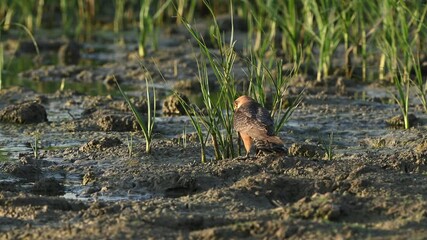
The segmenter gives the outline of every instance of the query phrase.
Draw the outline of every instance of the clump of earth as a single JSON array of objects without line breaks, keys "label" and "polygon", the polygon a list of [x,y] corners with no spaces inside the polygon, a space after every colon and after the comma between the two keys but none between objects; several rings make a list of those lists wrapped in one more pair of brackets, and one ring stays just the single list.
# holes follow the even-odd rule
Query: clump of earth
[{"label": "clump of earth", "polygon": [[[376,94],[389,91],[384,87],[352,84],[336,75],[327,80],[338,84],[309,84],[311,76],[300,76],[297,84],[289,89],[289,100],[306,85],[307,90],[303,102],[278,134],[289,150],[286,155],[266,155],[243,160],[232,159],[214,160],[212,145],[207,148],[208,162],[200,162],[200,144],[174,90],[180,89],[181,98],[191,104],[195,104],[194,98],[200,90],[193,84],[197,79],[197,64],[194,58],[194,51],[181,30],[173,34],[174,43],[166,42],[149,58],[142,60],[145,69],[141,69],[139,60],[131,60],[132,50],[117,59],[96,67],[76,66],[74,58],[84,58],[85,54],[73,55],[73,61],[61,60],[63,65],[42,67],[24,72],[20,76],[39,81],[62,81],[83,83],[96,81],[108,83],[111,88],[115,87],[111,74],[124,86],[137,86],[128,94],[136,107],[145,117],[149,107],[145,98],[145,79],[149,75],[160,88],[157,103],[157,118],[151,153],[145,153],[145,141],[139,126],[122,96],[111,94],[96,96],[65,89],[52,93],[42,93],[23,87],[10,87],[0,90],[0,173],[0,239],[97,239],[101,238],[122,239],[177,239],[350,239],[423,239],[427,234],[427,150],[426,115],[420,111],[415,111],[412,126],[409,130],[389,126],[390,119],[396,119],[393,125],[401,126],[398,106],[377,98]],[[67,51],[78,46],[68,44],[61,48],[61,44],[54,45],[67,57]],[[241,86],[245,84],[245,74],[236,70],[235,76]],[[375,93],[363,99],[355,97],[365,91]],[[243,63],[238,61],[234,69],[242,69]],[[161,70],[163,76],[158,75],[157,65]]]}]

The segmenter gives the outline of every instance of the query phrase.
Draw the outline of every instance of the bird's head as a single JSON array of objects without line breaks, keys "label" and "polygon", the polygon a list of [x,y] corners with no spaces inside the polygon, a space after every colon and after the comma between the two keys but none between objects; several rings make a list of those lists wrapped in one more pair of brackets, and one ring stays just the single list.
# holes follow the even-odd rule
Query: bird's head
[{"label": "bird's head", "polygon": [[235,112],[239,107],[240,109],[240,106],[246,103],[253,101],[256,101],[250,97],[249,97],[245,95],[239,97],[234,101],[234,105],[233,107]]}]

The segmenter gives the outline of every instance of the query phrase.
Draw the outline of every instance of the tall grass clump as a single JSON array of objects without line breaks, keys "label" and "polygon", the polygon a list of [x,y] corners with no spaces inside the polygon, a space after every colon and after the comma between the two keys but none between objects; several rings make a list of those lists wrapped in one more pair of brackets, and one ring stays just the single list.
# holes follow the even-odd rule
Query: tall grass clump
[{"label": "tall grass clump", "polygon": [[207,141],[209,140],[210,134],[206,134],[205,135],[204,130],[210,127],[207,125],[208,121],[205,121],[205,117],[201,110],[197,106],[191,105],[188,103],[183,99],[182,99],[180,95],[176,93],[176,94],[186,113],[189,117],[190,121],[196,132],[197,137],[199,141],[200,146],[201,162],[204,163],[206,162],[206,153]]},{"label": "tall grass clump", "polygon": [[129,98],[119,85],[118,81],[114,78],[117,86],[121,94],[124,98],[132,112],[137,122],[140,127],[145,139],[145,152],[150,154],[151,150],[151,146],[153,137],[153,132],[155,124],[156,102],[156,93],[154,87],[152,88],[153,94],[153,100],[151,100],[150,90],[149,86],[149,82],[147,78],[145,80],[146,89],[147,111],[147,116],[146,121],[143,115],[136,109],[135,105],[131,102]]},{"label": "tall grass clump", "polygon": [[143,0],[145,1],[141,1],[141,5],[139,15],[139,32],[140,30],[139,36],[138,49],[138,53],[140,57],[144,57],[146,55],[146,51],[145,47],[148,34],[153,32],[153,29],[152,18],[149,11],[150,11],[151,0]]},{"label": "tall grass clump", "polygon": [[398,49],[399,39],[403,40],[405,38],[400,38],[397,27],[398,21],[396,18],[395,8],[398,6],[394,5],[395,1],[391,0],[384,0],[380,6],[380,10],[383,16],[382,25],[382,29],[381,34],[377,39],[377,46],[381,49],[381,54],[379,66],[379,76],[380,80],[385,80],[385,72],[387,68],[391,76],[396,76],[398,67],[397,65],[398,61]]},{"label": "tall grass clump", "polygon": [[313,1],[309,0],[304,0],[303,3],[305,10],[313,14],[314,23],[310,21],[305,23],[305,29],[315,41],[319,52],[317,59],[317,73],[316,80],[319,81],[323,78],[329,76],[329,71],[331,67],[331,61],[334,53],[341,39],[341,32],[344,31],[339,23],[340,19],[336,2],[328,0]]},{"label": "tall grass clump", "polygon": [[275,124],[275,132],[278,133],[290,118],[292,114],[303,100],[304,90],[303,90],[293,99],[287,99],[288,90],[291,80],[298,75],[300,64],[294,62],[294,66],[286,75],[283,71],[283,60],[281,59],[274,61],[275,65],[271,66],[269,60],[266,64],[264,59],[260,59],[262,62],[260,71],[252,70],[258,68],[253,63],[249,67],[250,77],[249,75],[250,82],[249,86],[245,94],[252,96],[255,99],[263,106],[265,106],[267,101],[267,95],[272,96],[271,109],[271,115]]},{"label": "tall grass clump", "polygon": [[183,21],[182,17],[185,17],[186,21],[190,21],[193,19],[195,11],[196,6],[198,1],[196,0],[177,0],[176,10],[177,14],[176,20],[176,24],[181,24]]},{"label": "tall grass clump", "polygon": [[125,0],[115,0],[115,6],[114,25],[114,31],[115,33],[119,33],[123,28],[124,10]]},{"label": "tall grass clump", "polygon": [[[218,54],[213,53],[207,46],[203,38],[189,23],[184,20],[184,24],[191,35],[196,41],[199,47],[201,53],[202,59],[198,61],[199,77],[203,101],[203,107],[206,111],[206,116],[199,113],[195,115],[197,121],[193,121],[198,132],[204,127],[212,141],[214,149],[215,160],[223,159],[235,156],[233,144],[233,103],[236,96],[235,83],[233,72],[233,66],[236,59],[236,54],[233,47],[235,43],[233,33],[233,9],[230,3],[230,7],[232,27],[229,44],[227,44],[223,38],[221,33],[213,11],[208,2],[204,1],[205,5],[208,9],[214,21],[211,31],[211,36],[214,40],[219,52]],[[215,98],[211,93],[209,87],[208,66],[212,69],[216,79],[220,85],[219,93]],[[201,141],[202,148],[206,148],[206,141]],[[196,109],[190,109],[186,111],[196,113]],[[202,153],[202,159],[205,159],[204,153]],[[199,137],[199,141],[204,139]]]},{"label": "tall grass clump", "polygon": [[277,19],[279,27],[282,33],[281,48],[286,52],[288,57],[288,61],[294,64],[292,68],[299,68],[300,64],[304,58],[304,53],[303,49],[309,45],[309,40],[306,36],[303,31],[303,24],[301,20],[301,12],[296,10],[298,9],[297,3],[300,1],[290,0],[281,2],[280,8],[284,10],[283,15],[274,15]]},{"label": "tall grass clump", "polygon": [[37,4],[37,11],[35,23],[36,27],[39,28],[41,27],[43,14],[44,10],[43,12],[45,1],[46,0],[39,0]]},{"label": "tall grass clump", "polygon": [[[34,15],[32,11],[35,7],[37,2],[33,1],[28,1],[30,2],[22,1],[12,1],[10,5],[11,10],[10,11],[11,17],[13,16],[11,15],[16,15],[18,19],[17,21],[19,22],[23,22],[26,27],[31,31],[33,31],[34,27]],[[12,18],[10,18],[10,23],[13,21]]]},{"label": "tall grass clump", "polygon": [[[77,0],[78,15],[77,20],[77,24],[75,32],[78,37],[82,40],[86,40],[91,38],[92,34],[93,22],[95,15],[95,1],[79,0]],[[68,1],[71,2],[73,1]]]},{"label": "tall grass clump", "polygon": [[[347,21],[348,23],[346,25],[350,33],[349,38],[350,42],[354,45],[350,49],[354,56],[359,56],[361,60],[361,74],[360,78],[363,82],[367,82],[368,68],[368,59],[369,55],[373,55],[368,52],[368,47],[370,43],[371,45],[374,38],[373,35],[379,28],[379,25],[381,22],[379,11],[378,3],[374,1],[364,0],[354,1],[351,3],[350,12],[351,12],[350,17],[354,21]],[[350,58],[350,54],[348,57]]]},{"label": "tall grass clump", "polygon": [[282,67],[283,65],[283,61],[278,59],[276,66],[276,76],[273,76],[270,71],[267,70],[268,76],[273,86],[273,101],[272,106],[271,115],[274,120],[275,124],[275,132],[276,134],[281,130],[284,125],[290,118],[292,114],[300,104],[303,99],[304,89],[292,100],[289,103],[285,111],[285,104],[286,96],[288,89],[290,85],[290,80],[298,73],[299,69],[299,65],[295,65],[293,69],[289,73],[287,76],[284,75]]},{"label": "tall grass clump", "polygon": [[[387,68],[388,74],[392,79],[396,88],[397,94],[393,95],[401,110],[404,120],[404,125],[405,129],[410,128],[408,119],[409,111],[410,92],[411,82],[415,83],[422,103],[425,107],[425,92],[423,88],[419,58],[420,54],[419,49],[414,48],[419,40],[420,31],[425,28],[424,20],[427,10],[427,5],[420,10],[411,11],[405,2],[399,1],[386,0],[382,2],[381,9],[384,15],[381,34],[377,41],[381,51],[380,72],[381,77],[383,77]],[[413,76],[412,72],[415,72],[415,80],[413,80]]]},{"label": "tall grass clump", "polygon": [[418,57],[413,56],[412,60],[414,64],[413,71],[414,69],[415,77],[414,75],[415,80],[413,80],[415,87],[417,96],[422,104],[425,113],[427,113],[427,94],[426,96],[427,88],[427,83],[425,83],[423,79],[423,75],[421,69],[421,65],[420,61]]},{"label": "tall grass clump", "polygon": [[146,43],[148,38],[151,37],[153,50],[157,50],[157,35],[155,27],[154,21],[162,16],[164,11],[166,10],[167,6],[171,4],[172,0],[165,1],[162,5],[158,5],[158,9],[154,11],[151,10],[152,4],[152,0],[142,0],[139,13],[139,24],[138,22],[139,30],[138,53],[140,57],[146,57]]},{"label": "tall grass clump", "polygon": [[73,28],[73,15],[72,15],[75,3],[74,1],[64,0],[60,0],[60,5],[61,17],[61,21],[63,32],[66,36],[70,36],[74,35],[75,28],[74,30]]},{"label": "tall grass clump", "polygon": [[[267,94],[270,90],[273,96],[272,103],[272,116],[275,121],[275,127],[277,133],[287,121],[292,113],[302,100],[302,91],[284,112],[287,89],[289,85],[289,80],[299,72],[300,66],[304,58],[304,48],[310,47],[310,38],[304,33],[302,21],[298,18],[303,14],[298,9],[298,2],[291,0],[289,1],[245,1],[248,10],[249,38],[255,38],[255,43],[248,46],[247,52],[250,53],[248,64],[248,70],[250,82],[246,94],[251,96],[264,106],[267,99]],[[284,63],[282,59],[275,59],[277,47],[281,47],[286,52],[285,56],[287,63],[292,63],[292,68],[285,77],[283,70]],[[280,33],[281,41],[278,46],[275,46]],[[267,86],[272,89],[266,89]]]},{"label": "tall grass clump", "polygon": [[[244,1],[246,6],[245,10],[248,21],[248,43],[251,48],[251,51],[256,54],[256,58],[263,57],[268,50],[276,48],[275,45],[275,38],[277,34],[277,28],[279,16],[279,2],[272,0],[257,0],[253,1]],[[251,39],[254,38],[254,41]]]},{"label": "tall grass clump", "polygon": [[401,111],[404,121],[404,127],[405,129],[409,129],[410,125],[409,124],[409,102],[410,86],[410,82],[408,81],[404,81],[403,73],[399,75],[401,76],[395,76],[393,81],[397,90],[397,94],[393,95],[393,96]]},{"label": "tall grass clump", "polygon": [[406,4],[402,4],[400,11],[401,11],[399,18],[402,21],[400,35],[402,39],[401,41],[403,46],[404,55],[403,62],[404,69],[408,76],[409,80],[415,87],[417,96],[421,102],[425,112],[427,112],[427,106],[426,85],[423,80],[423,74],[421,68],[420,56],[423,50],[422,42],[423,42],[427,39],[423,35],[427,29],[424,22],[427,14],[427,5],[420,5],[415,10],[411,10]]}]

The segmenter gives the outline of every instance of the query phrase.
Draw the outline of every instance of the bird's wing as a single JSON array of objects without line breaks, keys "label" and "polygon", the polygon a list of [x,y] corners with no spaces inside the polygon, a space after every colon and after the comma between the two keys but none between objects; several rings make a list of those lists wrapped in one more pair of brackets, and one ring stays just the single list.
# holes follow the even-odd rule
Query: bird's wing
[{"label": "bird's wing", "polygon": [[236,110],[234,117],[233,125],[235,130],[239,132],[244,132],[254,139],[262,139],[270,135],[273,135],[273,121],[268,111],[257,104],[252,104],[250,105],[245,105]]},{"label": "bird's wing", "polygon": [[268,134],[269,135],[273,135],[274,133],[274,121],[271,116],[269,111],[266,109],[260,106],[258,109],[256,116],[257,121],[261,122],[262,123],[266,126]]}]

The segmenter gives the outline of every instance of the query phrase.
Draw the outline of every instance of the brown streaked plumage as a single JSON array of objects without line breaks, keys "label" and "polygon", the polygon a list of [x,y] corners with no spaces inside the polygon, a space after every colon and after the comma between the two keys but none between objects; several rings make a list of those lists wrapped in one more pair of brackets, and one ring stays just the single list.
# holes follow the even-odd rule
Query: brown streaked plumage
[{"label": "brown streaked plumage", "polygon": [[252,145],[254,144],[258,151],[267,152],[284,152],[284,145],[281,139],[274,134],[274,122],[268,110],[263,107],[253,99],[247,96],[241,96],[234,101],[234,115],[233,124],[234,128],[239,134],[243,141],[247,153],[243,158],[248,158]]}]

